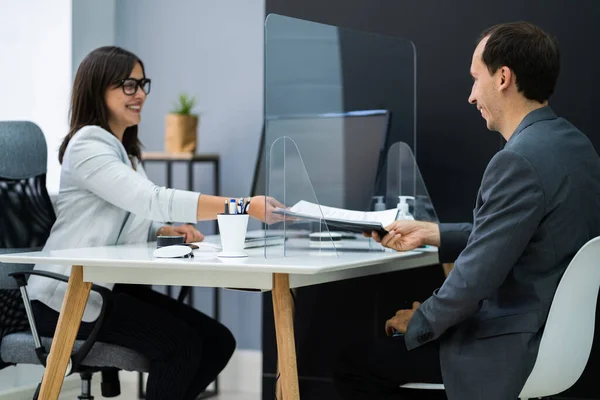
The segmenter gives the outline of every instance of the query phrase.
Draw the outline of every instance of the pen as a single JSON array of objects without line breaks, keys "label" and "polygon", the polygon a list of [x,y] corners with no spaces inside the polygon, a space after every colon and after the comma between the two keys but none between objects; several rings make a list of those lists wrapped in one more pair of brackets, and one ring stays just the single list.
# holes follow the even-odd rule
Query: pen
[{"label": "pen", "polygon": [[250,199],[249,198],[244,207],[243,214],[248,214],[249,210],[250,203]]},{"label": "pen", "polygon": [[224,210],[223,214],[228,214],[228,202],[229,201],[225,200],[224,205]]},{"label": "pen", "polygon": [[244,203],[243,202],[243,198],[240,198],[237,204],[238,214],[243,214],[243,207]]},{"label": "pen", "polygon": [[236,206],[236,200],[233,198],[231,198],[229,204],[229,214],[235,214],[237,213]]}]

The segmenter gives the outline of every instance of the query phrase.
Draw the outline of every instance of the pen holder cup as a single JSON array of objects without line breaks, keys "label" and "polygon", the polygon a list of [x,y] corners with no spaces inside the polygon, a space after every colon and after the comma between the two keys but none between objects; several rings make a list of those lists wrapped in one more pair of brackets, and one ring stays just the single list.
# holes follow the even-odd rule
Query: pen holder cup
[{"label": "pen holder cup", "polygon": [[247,257],[248,255],[244,250],[246,232],[249,218],[249,214],[219,214],[217,217],[221,240],[222,250],[217,256],[220,257],[233,257],[237,258],[242,257]]}]

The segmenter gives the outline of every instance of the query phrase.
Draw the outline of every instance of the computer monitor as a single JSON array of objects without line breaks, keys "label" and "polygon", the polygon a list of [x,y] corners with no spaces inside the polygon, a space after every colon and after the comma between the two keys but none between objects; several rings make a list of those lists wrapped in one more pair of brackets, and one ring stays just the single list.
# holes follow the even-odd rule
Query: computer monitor
[{"label": "computer monitor", "polygon": [[[355,210],[369,210],[379,171],[383,162],[383,156],[389,128],[390,114],[389,110],[367,110],[341,113],[335,113],[312,115],[299,115],[271,117],[266,119],[258,155],[252,188],[253,195],[265,194],[265,151],[275,139],[285,136],[291,138],[297,144],[319,204]],[[271,143],[264,143],[266,137]]]}]

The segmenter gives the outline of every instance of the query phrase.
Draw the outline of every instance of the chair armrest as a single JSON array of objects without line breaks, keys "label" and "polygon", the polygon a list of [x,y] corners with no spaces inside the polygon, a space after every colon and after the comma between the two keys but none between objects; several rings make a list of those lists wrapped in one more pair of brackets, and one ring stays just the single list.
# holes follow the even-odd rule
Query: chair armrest
[{"label": "chair armrest", "polygon": [[[113,299],[113,294],[111,290],[94,284],[92,284],[91,290],[100,294],[103,301],[100,313],[90,334],[78,351],[74,352],[71,357],[72,365],[71,371],[77,370],[82,361],[87,355],[97,340],[97,336],[102,325],[107,308],[112,307]],[[44,277],[68,283],[69,278],[67,276],[45,271],[40,271],[31,270],[25,271],[15,272],[8,274],[16,280],[19,287],[27,286],[27,281],[24,276],[31,275]],[[48,353],[42,354],[37,353],[40,360],[44,366]],[[35,321],[33,314],[31,318]]]},{"label": "chair armrest", "polygon": [[[25,278],[26,275],[33,275],[45,277],[64,282],[68,284],[69,277],[63,275],[45,271],[29,270],[31,271],[18,271],[7,274],[12,277],[16,280],[19,287],[23,286],[27,286],[27,282]],[[98,285],[92,284],[91,290],[96,292],[100,294],[103,298],[112,296],[112,291],[108,289]]]}]

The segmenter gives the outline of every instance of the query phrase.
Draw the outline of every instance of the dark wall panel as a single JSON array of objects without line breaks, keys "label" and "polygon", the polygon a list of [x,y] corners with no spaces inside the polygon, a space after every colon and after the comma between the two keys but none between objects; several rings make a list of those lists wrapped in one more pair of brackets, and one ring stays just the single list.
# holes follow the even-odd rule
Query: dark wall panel
[{"label": "dark wall panel", "polygon": [[[596,148],[600,150],[600,130],[594,116],[600,109],[599,84],[597,78],[600,61],[600,0],[506,0],[502,2],[487,0],[465,0],[455,1],[431,0],[266,0],[266,12],[279,14],[359,30],[409,39],[415,44],[417,56],[417,160],[440,220],[447,222],[471,220],[472,208],[481,177],[489,160],[503,145],[500,135],[487,130],[477,110],[467,102],[472,82],[468,72],[478,33],[491,25],[502,22],[526,20],[536,23],[556,36],[561,47],[562,67],[557,89],[549,104],[557,113],[571,121],[589,136]],[[431,267],[386,277],[324,285],[303,289],[297,294],[301,309],[297,316],[296,327],[301,338],[299,364],[303,399],[335,398],[328,376],[337,348],[352,338],[363,339],[373,335],[373,329],[395,309],[426,296],[441,281],[439,269]],[[345,108],[375,108],[394,103],[393,93],[377,94],[364,87],[352,73],[344,73]],[[264,300],[263,347],[265,362],[264,399],[272,399],[275,356],[272,341],[272,307],[268,295]],[[600,367],[599,340],[596,340],[588,366],[581,380],[567,395],[579,398],[600,398],[600,391],[594,383]],[[347,305],[356,310],[354,324],[348,319],[350,314],[337,317],[337,310]],[[355,48],[344,48],[343,56],[355,60],[361,56]],[[327,335],[324,348],[319,346],[320,339]]]},{"label": "dark wall panel", "polygon": [[[595,78],[600,59],[600,3],[596,0],[581,0],[574,2],[563,0],[508,0],[501,3],[491,1],[463,0],[456,2],[436,0],[403,1],[395,0],[266,0],[266,13],[275,13],[360,30],[405,38],[414,42],[417,54],[417,158],[440,219],[447,221],[461,221],[469,218],[479,183],[487,162],[503,143],[498,133],[488,132],[477,110],[467,102],[472,82],[468,72],[477,37],[482,30],[495,23],[518,20],[526,20],[536,23],[558,37],[562,53],[562,69],[556,93],[550,104],[559,115],[566,117],[591,137],[595,145],[600,149],[600,132],[593,119],[594,111],[600,109],[600,97],[595,93],[600,87]],[[352,90],[345,102],[359,101],[360,91]],[[343,82],[350,90],[357,82],[353,79]]]}]

